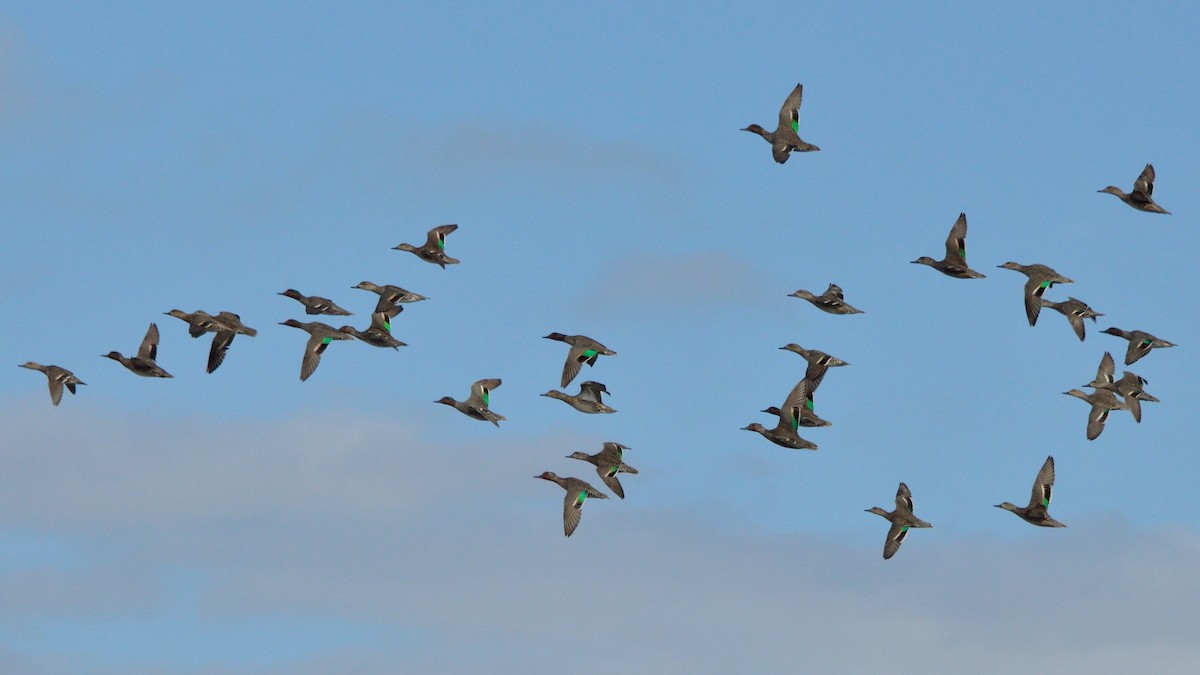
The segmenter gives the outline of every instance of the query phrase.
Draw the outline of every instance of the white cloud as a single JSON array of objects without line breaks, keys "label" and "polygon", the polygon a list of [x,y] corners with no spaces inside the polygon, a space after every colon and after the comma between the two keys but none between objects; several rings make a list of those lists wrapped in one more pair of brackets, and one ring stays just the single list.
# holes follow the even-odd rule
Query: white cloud
[{"label": "white cloud", "polygon": [[628,255],[614,261],[600,279],[578,301],[599,311],[629,306],[658,309],[686,307],[693,308],[756,303],[769,293],[769,284],[758,269],[741,257],[723,251],[703,251],[678,256],[660,255]]},{"label": "white cloud", "polygon": [[[81,622],[102,634],[111,615],[155,626],[163,614],[193,613],[200,623],[226,626],[253,619],[346,623],[353,640],[295,654],[284,666],[248,666],[239,672],[393,672],[398,669],[446,672],[560,672],[566,659],[574,672],[877,672],[897,667],[924,673],[1012,673],[1036,668],[1054,673],[1187,672],[1200,658],[1194,606],[1200,599],[1200,537],[1191,530],[1133,531],[1108,514],[1074,518],[1068,530],[1033,530],[995,541],[939,528],[915,532],[896,559],[880,560],[884,523],[864,534],[771,533],[724,516],[720,497],[691,511],[636,497],[589,502],[580,530],[569,540],[560,535],[560,489],[531,477],[544,468],[569,472],[562,439],[497,437],[495,442],[442,440],[419,421],[386,414],[329,410],[272,421],[146,420],[122,411],[91,419],[75,410],[10,407],[0,413],[9,437],[0,453],[0,522],[5,529],[42,532],[71,542],[72,564],[15,567],[0,560],[0,626],[21,626],[33,612],[46,626],[57,620]],[[7,645],[7,658],[40,663],[42,639]],[[182,575],[200,580],[191,600],[181,600],[169,581]],[[648,492],[664,477],[645,471],[626,482]],[[205,651],[237,650],[210,635]],[[161,664],[167,671],[189,665],[185,648],[178,661]]]}]

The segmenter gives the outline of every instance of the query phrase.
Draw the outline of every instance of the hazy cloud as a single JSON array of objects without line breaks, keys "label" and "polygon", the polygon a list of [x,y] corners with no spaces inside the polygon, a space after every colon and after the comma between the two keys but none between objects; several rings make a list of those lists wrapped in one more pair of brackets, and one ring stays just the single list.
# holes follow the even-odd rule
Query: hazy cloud
[{"label": "hazy cloud", "polygon": [[[559,672],[564,658],[579,672],[779,672],[879,672],[901,662],[914,671],[1009,673],[1036,667],[1058,673],[1187,672],[1200,656],[1195,604],[1200,598],[1200,537],[1183,530],[1132,531],[1105,514],[1073,520],[1071,528],[996,541],[937,529],[917,532],[893,561],[881,561],[882,520],[866,542],[859,533],[769,532],[719,519],[720,498],[690,511],[638,497],[657,479],[651,474],[629,477],[630,499],[589,502],[581,529],[569,540],[561,536],[559,488],[531,477],[544,467],[570,471],[562,438],[513,438],[492,442],[440,441],[418,421],[370,412],[322,411],[268,422],[172,420],[149,422],[127,412],[55,423],[62,411],[8,407],[0,422],[16,432],[1,451],[0,498],[4,528],[47,532],[71,544],[60,565],[0,564],[0,625],[34,636],[57,621],[79,622],[102,634],[112,613],[162,632],[162,616],[193,615],[201,624],[227,627],[298,620],[279,660],[225,672],[295,672],[431,670],[442,672]],[[35,639],[0,656],[42,663]],[[241,632],[275,645],[281,633],[251,627]],[[180,596],[179,578],[192,590]],[[243,648],[218,638],[229,651]]]},{"label": "hazy cloud", "polygon": [[27,49],[24,38],[15,25],[0,17],[0,131],[6,131],[14,121],[27,115],[33,106],[34,94],[33,82],[27,69],[26,58]]},{"label": "hazy cloud", "polygon": [[658,309],[685,307],[691,309],[736,304],[754,303],[767,294],[769,285],[760,271],[750,262],[738,256],[721,251],[703,251],[673,257],[668,255],[628,255],[612,262],[602,277],[578,299],[581,304],[603,311],[629,306]]}]

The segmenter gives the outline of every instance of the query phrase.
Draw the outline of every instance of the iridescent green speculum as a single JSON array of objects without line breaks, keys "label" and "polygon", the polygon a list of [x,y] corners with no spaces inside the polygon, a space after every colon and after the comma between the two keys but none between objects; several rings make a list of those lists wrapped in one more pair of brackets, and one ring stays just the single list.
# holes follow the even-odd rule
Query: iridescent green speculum
[{"label": "iridescent green speculum", "polygon": [[321,340],[323,345],[327,345],[331,343],[332,339],[331,337],[325,337]]},{"label": "iridescent green speculum", "polygon": [[1048,507],[1049,503],[1049,500],[1047,499],[1043,499],[1042,502],[1041,502],[1044,507]]},{"label": "iridescent green speculum", "polygon": [[485,390],[482,395],[482,399],[485,405],[489,405],[490,403],[490,393]]},{"label": "iridescent green speculum", "polygon": [[1052,281],[1045,281],[1040,284],[1041,288],[1045,289],[1050,287],[1054,284],[1053,283]]},{"label": "iridescent green speculum", "polygon": [[582,354],[586,357],[590,358],[597,355],[597,350],[591,349],[587,350]]},{"label": "iridescent green speculum", "polygon": [[793,131],[797,133],[798,135],[798,120],[793,119],[791,124]]},{"label": "iridescent green speculum", "polygon": [[904,526],[901,530],[901,533],[905,533],[910,529],[908,526]]},{"label": "iridescent green speculum", "polygon": [[587,491],[581,491],[577,497],[576,504],[577,509],[583,504],[587,497]]}]

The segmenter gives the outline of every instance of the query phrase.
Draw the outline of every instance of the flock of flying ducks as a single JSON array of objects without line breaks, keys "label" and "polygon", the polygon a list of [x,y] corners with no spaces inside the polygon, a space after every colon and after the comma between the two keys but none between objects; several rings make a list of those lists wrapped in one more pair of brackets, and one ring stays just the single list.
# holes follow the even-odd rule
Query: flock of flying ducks
[{"label": "flock of flying ducks", "polygon": [[[391,335],[391,320],[403,310],[403,304],[427,300],[424,296],[393,285],[379,285],[365,280],[352,288],[375,292],[379,297],[367,328],[362,331],[348,325],[337,328],[319,321],[305,322],[289,319],[279,324],[304,330],[309,336],[301,362],[300,380],[305,381],[315,372],[326,349],[335,340],[359,340],[374,347],[398,349],[406,344]],[[238,314],[224,310],[214,315],[200,310],[190,313],[175,308],[165,314],[187,322],[190,336],[194,339],[213,332],[206,370],[211,374],[221,365],[236,335],[256,336],[258,331],[245,325]],[[617,353],[589,337],[554,332],[544,337],[570,345],[559,384],[564,388],[574,380],[585,363],[592,367],[600,356],[613,356]],[[637,474],[637,470],[622,461],[626,445],[606,441],[598,454],[575,452],[567,457],[592,463],[603,483],[619,497],[624,499],[624,490],[617,477],[618,473]],[[557,483],[566,490],[563,514],[564,534],[570,537],[580,521],[582,505],[587,498],[608,498],[605,494],[581,479],[560,476],[548,471],[534,477]],[[159,328],[151,323],[135,355],[127,357],[116,351],[103,355],[118,362],[136,375],[155,378],[173,378],[156,361],[160,339]],[[468,397],[460,402],[446,395],[435,402],[451,406],[468,417],[498,425],[505,417],[490,409],[490,393],[501,385],[501,379],[480,379],[472,384]],[[445,253],[446,236],[458,229],[455,223],[429,229],[423,246],[401,243],[393,249],[412,253],[422,260],[443,267],[461,262]],[[578,396],[551,389],[544,396],[562,400],[581,412],[595,414],[617,412],[601,400],[608,391],[603,383],[588,381],[581,384]],[[31,361],[20,366],[44,373],[47,377],[52,405],[59,406],[65,389],[75,395],[77,386],[86,384],[68,369],[55,365],[44,365]],[[307,315],[347,316],[352,314],[328,298],[305,295],[294,289],[288,289],[278,294],[301,302]]]},{"label": "flock of flying ducks", "polygon": [[[793,343],[781,348],[803,356],[809,363],[804,377],[789,393],[781,407],[762,410],[778,417],[772,428],[755,422],[742,429],[757,432],[775,444],[789,449],[817,450],[816,444],[798,435],[799,427],[828,427],[830,423],[815,415],[813,396],[828,368],[848,364],[822,351],[803,348]],[[1115,379],[1115,366],[1111,353],[1104,353],[1095,379],[1086,386],[1094,389],[1090,395],[1076,388],[1064,393],[1084,400],[1091,405],[1086,431],[1088,440],[1098,438],[1111,411],[1127,409],[1140,424],[1142,403],[1159,401],[1142,389],[1147,380],[1126,370],[1120,380]],[[1028,278],[1024,288],[1024,304],[1029,325],[1034,327],[1043,306],[1062,313],[1081,342],[1085,339],[1084,320],[1104,316],[1073,296],[1059,303],[1042,297],[1048,288],[1074,282],[1046,265],[1008,262],[998,267],[1020,272]],[[775,162],[785,164],[791,152],[807,152],[820,150],[799,137],[799,111],[803,94],[803,84],[797,84],[780,109],[777,128],[771,133],[754,123],[742,130],[758,134],[771,144]],[[941,261],[924,255],[911,262],[933,268],[956,279],[980,279],[986,276],[968,266],[966,254],[967,218],[962,212],[951,228],[945,243],[945,254]],[[1006,501],[996,506],[1014,513],[1030,524],[1046,527],[1066,527],[1047,513],[1056,474],[1053,457],[1048,457],[1036,476],[1029,505],[1021,507]],[[914,515],[911,490],[901,481],[896,494],[894,511],[888,512],[877,506],[866,511],[882,516],[891,523],[884,546],[883,559],[892,558],[911,528],[927,528],[932,526]],[[1111,185],[1097,192],[1113,194],[1135,209],[1151,213],[1170,214],[1152,199],[1155,176],[1153,165],[1147,164],[1129,194]],[[846,303],[843,289],[833,283],[820,295],[800,288],[789,296],[806,300],[822,311],[837,315],[862,314],[862,310]],[[1127,331],[1112,326],[1102,332],[1128,340],[1125,364],[1130,365],[1154,349],[1176,346],[1142,330]]]},{"label": "flock of flying ducks", "polygon": [[[405,344],[391,335],[391,320],[403,310],[403,304],[428,299],[403,288],[364,281],[354,287],[379,295],[369,326],[362,331],[348,325],[337,328],[319,321],[303,322],[291,319],[280,323],[309,333],[299,372],[303,382],[316,371],[325,350],[334,340],[358,340],[375,347],[397,349]],[[816,450],[818,445],[799,436],[798,428],[829,426],[814,410],[813,397],[828,369],[849,364],[825,352],[791,343],[780,348],[798,354],[808,362],[804,378],[793,387],[779,408],[769,407],[761,411],[778,417],[772,428],[755,422],[744,427],[785,448]],[[1105,352],[1089,394],[1075,388],[1065,393],[1090,403],[1086,437],[1091,441],[1100,435],[1111,410],[1129,410],[1137,422],[1141,421],[1141,402],[1159,401],[1144,391],[1145,379],[1127,370],[1116,380],[1114,358]],[[1045,265],[1009,262],[998,266],[1025,274],[1024,302],[1028,323],[1034,327],[1043,306],[1062,313],[1081,342],[1085,339],[1084,320],[1103,316],[1075,297],[1059,303],[1042,297],[1048,288],[1073,281]],[[257,331],[245,325],[237,314],[223,310],[215,315],[200,311],[189,313],[176,309],[165,313],[186,322],[192,338],[214,333],[207,362],[208,374],[220,367],[236,335],[256,336]],[[818,151],[818,147],[802,140],[798,135],[803,86],[798,83],[780,108],[778,125],[772,133],[753,123],[742,130],[758,134],[771,144],[774,160],[782,165],[792,152]],[[1056,474],[1053,457],[1048,457],[1036,476],[1029,505],[1022,507],[1006,502],[996,505],[1039,527],[1066,527],[1047,513]],[[960,213],[945,242],[945,255],[940,261],[924,255],[915,260],[955,279],[984,279],[984,275],[968,267],[966,255],[967,216]],[[911,529],[932,527],[914,515],[910,489],[901,481],[891,513],[875,506],[867,510],[891,522],[882,557],[892,558]],[[589,336],[554,333],[544,337],[570,345],[559,384],[565,389],[585,365],[594,366],[599,357],[617,354]],[[535,477],[559,484],[566,491],[563,508],[564,534],[569,537],[579,524],[584,503],[590,498],[607,499],[607,495],[585,481],[547,471]],[[638,471],[624,462],[625,445],[606,441],[596,455],[576,451],[567,457],[591,463],[603,483],[621,499],[625,495],[617,474]],[[446,396],[435,402],[451,406],[468,417],[497,425],[506,418],[490,409],[491,393],[502,384],[500,378],[476,380],[463,402]],[[127,357],[114,350],[104,355],[143,377],[168,378],[174,377],[155,362],[160,339],[157,324],[151,323],[135,355]],[[450,223],[430,229],[422,246],[401,243],[394,248],[441,267],[461,262],[445,253],[446,237],[459,227]],[[617,412],[602,401],[608,391],[603,383],[586,380],[575,395],[552,389],[542,395],[560,400],[586,414],[607,414]],[[1098,192],[1113,194],[1135,209],[1151,213],[1170,214],[1153,201],[1154,168],[1148,163],[1129,194],[1112,185]],[[1128,340],[1125,362],[1128,366],[1155,349],[1176,346],[1143,331],[1109,328],[1102,332]],[[845,302],[843,290],[833,283],[820,295],[801,289],[790,294],[836,316],[859,314],[863,311]],[[64,367],[27,362],[21,366],[47,375],[52,405],[60,405],[64,389],[75,395],[77,386],[86,384]],[[327,298],[304,295],[293,288],[278,294],[300,301],[308,315],[344,316],[352,314]]]}]

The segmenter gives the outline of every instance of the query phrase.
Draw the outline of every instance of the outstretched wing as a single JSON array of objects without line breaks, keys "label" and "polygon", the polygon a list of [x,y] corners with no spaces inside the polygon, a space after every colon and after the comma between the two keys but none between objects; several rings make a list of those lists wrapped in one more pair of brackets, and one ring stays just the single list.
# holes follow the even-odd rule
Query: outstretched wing
[{"label": "outstretched wing", "polygon": [[1139,194],[1149,201],[1153,192],[1153,186],[1155,178],[1155,173],[1152,165],[1148,163],[1143,171],[1135,181],[1133,191],[1135,194]]},{"label": "outstretched wing", "polygon": [[779,415],[779,426],[784,426],[794,432],[798,429],[800,420],[808,401],[809,382],[805,379],[800,381],[791,391],[781,407]]},{"label": "outstretched wing", "polygon": [[214,336],[210,349],[207,365],[207,372],[211,374],[222,364],[229,347],[234,339],[235,333],[231,331],[218,331]]},{"label": "outstretched wing", "polygon": [[490,401],[490,392],[499,387],[503,382],[499,379],[483,379],[472,384],[471,389],[471,393],[468,402],[480,408],[488,408]]},{"label": "outstretched wing", "polygon": [[799,110],[802,103],[803,91],[803,85],[798,83],[793,90],[785,100],[779,112],[779,129],[790,129],[793,134],[798,134]]},{"label": "outstretched wing", "polygon": [[1052,490],[1055,480],[1055,469],[1053,457],[1049,456],[1040,470],[1033,485],[1031,499],[1029,509],[1039,505],[1046,507],[1050,505]]},{"label": "outstretched wing", "polygon": [[565,536],[571,536],[579,524],[581,517],[581,513],[582,507],[588,496],[586,490],[582,490],[568,489],[564,500],[563,523]]},{"label": "outstretched wing", "polygon": [[428,231],[425,248],[432,250],[444,250],[445,246],[445,237],[456,230],[458,226],[457,224],[448,224],[433,228]]},{"label": "outstretched wing", "polygon": [[896,496],[896,507],[909,513],[913,513],[913,504],[911,492],[904,482],[900,482]]},{"label": "outstretched wing", "polygon": [[151,323],[145,336],[138,350],[137,357],[143,359],[148,359],[152,361],[156,360],[157,349],[159,342],[159,332],[155,323]]},{"label": "outstretched wing", "polygon": [[946,261],[967,268],[965,240],[967,235],[967,222],[965,213],[961,213],[951,230],[945,243],[946,249]]},{"label": "outstretched wing", "polygon": [[1105,384],[1112,384],[1114,381],[1115,365],[1111,353],[1106,351],[1101,360],[1097,372],[1096,381]]},{"label": "outstretched wing", "polygon": [[885,543],[883,554],[884,559],[890,559],[899,549],[908,532],[909,527],[898,523],[893,523],[889,529]]}]

